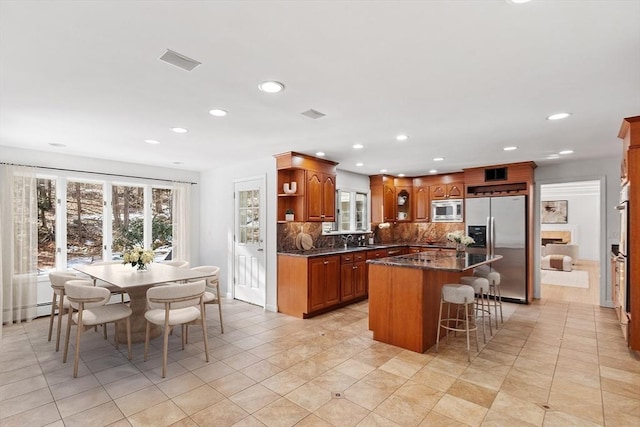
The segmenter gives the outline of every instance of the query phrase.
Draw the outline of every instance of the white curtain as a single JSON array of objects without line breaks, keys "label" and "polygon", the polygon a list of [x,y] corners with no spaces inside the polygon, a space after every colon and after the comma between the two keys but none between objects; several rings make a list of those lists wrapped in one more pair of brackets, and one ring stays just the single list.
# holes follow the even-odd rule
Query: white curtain
[{"label": "white curtain", "polygon": [[2,203],[0,207],[0,270],[1,284],[0,303],[2,307],[1,321],[2,325],[32,320],[36,315],[37,255],[38,244],[37,239],[38,212],[37,207],[37,182],[34,168],[16,166],[0,165],[0,199]]},{"label": "white curtain", "polygon": [[172,259],[190,261],[189,241],[190,223],[191,191],[191,185],[183,183],[174,183],[172,191],[172,234]]}]

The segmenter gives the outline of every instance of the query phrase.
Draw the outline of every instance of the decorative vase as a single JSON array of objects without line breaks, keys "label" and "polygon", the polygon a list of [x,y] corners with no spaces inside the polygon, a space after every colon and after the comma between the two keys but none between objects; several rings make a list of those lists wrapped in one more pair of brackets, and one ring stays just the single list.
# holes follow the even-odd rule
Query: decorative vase
[{"label": "decorative vase", "polygon": [[456,243],[456,257],[459,258],[463,258],[465,257],[466,247],[464,244],[460,243]]},{"label": "decorative vase", "polygon": [[288,221],[294,221],[294,214],[285,214],[285,220]]},{"label": "decorative vase", "polygon": [[147,264],[146,264],[141,263],[137,264],[137,271],[143,271],[147,270]]},{"label": "decorative vase", "polygon": [[297,183],[294,181],[290,183],[284,183],[283,188],[284,192],[287,194],[295,194],[297,190]]}]

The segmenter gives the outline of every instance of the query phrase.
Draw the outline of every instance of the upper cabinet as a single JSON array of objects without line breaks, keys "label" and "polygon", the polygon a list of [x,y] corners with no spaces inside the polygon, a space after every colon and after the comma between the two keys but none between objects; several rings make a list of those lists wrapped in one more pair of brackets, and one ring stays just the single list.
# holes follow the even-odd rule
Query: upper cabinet
[{"label": "upper cabinet", "polygon": [[335,222],[336,162],[326,160],[294,152],[288,152],[273,156],[276,158],[278,195],[277,218],[279,222],[285,222],[285,213],[293,211],[294,221],[315,222]]},{"label": "upper cabinet", "polygon": [[393,177],[382,175],[370,176],[371,202],[371,223],[391,222],[396,221],[396,212],[397,202],[396,191]]},{"label": "upper cabinet", "polygon": [[394,183],[396,198],[396,220],[401,222],[404,221],[413,221],[412,210],[412,178],[395,178]]},{"label": "upper cabinet", "polygon": [[428,222],[431,208],[430,203],[430,197],[429,193],[430,187],[426,179],[422,177],[413,178],[412,193],[412,205],[413,221],[418,222]]},{"label": "upper cabinet", "polygon": [[456,173],[454,174],[438,175],[430,187],[430,196],[431,200],[456,199],[464,198],[464,173]]}]

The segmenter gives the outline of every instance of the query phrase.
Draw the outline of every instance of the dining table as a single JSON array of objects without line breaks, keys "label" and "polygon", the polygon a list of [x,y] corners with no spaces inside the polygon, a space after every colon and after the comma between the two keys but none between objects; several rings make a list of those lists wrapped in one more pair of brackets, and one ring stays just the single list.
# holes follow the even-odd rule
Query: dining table
[{"label": "dining table", "polygon": [[[147,309],[146,293],[149,288],[169,282],[183,282],[191,280],[202,279],[208,277],[210,273],[158,263],[149,263],[146,270],[139,270],[129,264],[122,264],[84,265],[77,265],[74,269],[95,279],[103,281],[124,290],[129,296],[129,305],[132,310],[131,319],[131,342],[144,342],[146,331],[146,320],[144,316]],[[118,327],[117,342],[126,343],[126,330]],[[158,326],[151,324],[150,339],[159,336],[161,331]]]}]

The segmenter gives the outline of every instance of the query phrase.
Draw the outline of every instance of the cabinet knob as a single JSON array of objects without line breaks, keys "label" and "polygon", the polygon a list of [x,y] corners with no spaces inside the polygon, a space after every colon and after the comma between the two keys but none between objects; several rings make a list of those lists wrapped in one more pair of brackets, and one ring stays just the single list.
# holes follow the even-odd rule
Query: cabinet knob
[{"label": "cabinet knob", "polygon": [[355,266],[354,265],[353,269],[357,269],[359,267]]},{"label": "cabinet knob", "polygon": [[328,261],[324,261],[324,263],[326,266],[329,262]]}]

